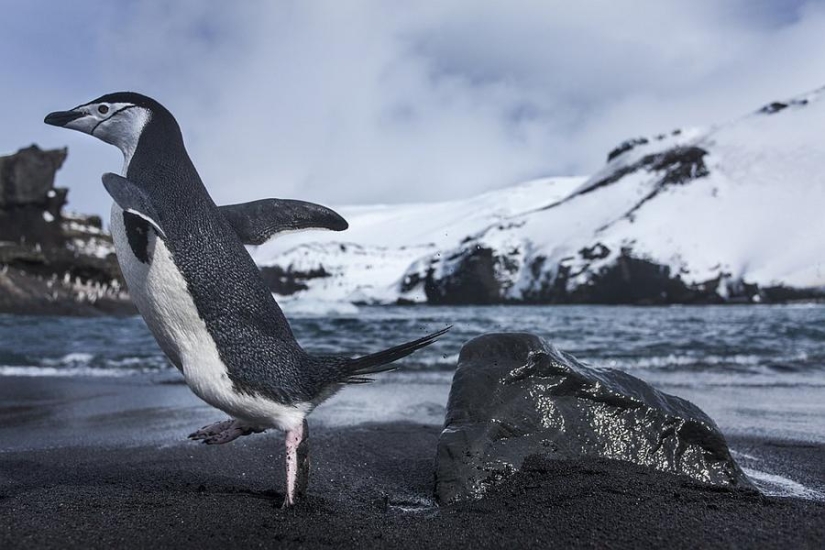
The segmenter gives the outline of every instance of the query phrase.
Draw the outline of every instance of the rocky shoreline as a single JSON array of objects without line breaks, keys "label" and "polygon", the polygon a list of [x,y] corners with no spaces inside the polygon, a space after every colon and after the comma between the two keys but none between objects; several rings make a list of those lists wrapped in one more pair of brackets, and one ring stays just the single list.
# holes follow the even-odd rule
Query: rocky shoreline
[{"label": "rocky shoreline", "polygon": [[104,231],[102,221],[98,216],[84,216],[65,212],[68,189],[54,186],[55,175],[67,158],[67,149],[44,151],[33,145],[12,155],[0,158],[0,313],[73,315],[130,314],[134,311],[124,286],[114,253],[111,237]]}]

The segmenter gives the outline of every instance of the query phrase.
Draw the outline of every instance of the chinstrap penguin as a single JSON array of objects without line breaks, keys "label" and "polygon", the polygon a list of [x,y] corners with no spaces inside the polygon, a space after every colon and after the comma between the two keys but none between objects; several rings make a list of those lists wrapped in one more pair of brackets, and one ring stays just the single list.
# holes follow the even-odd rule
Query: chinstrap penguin
[{"label": "chinstrap penguin", "polygon": [[319,228],[341,231],[348,226],[345,220],[328,208],[307,202],[273,199],[219,207],[211,199],[185,149],[180,128],[171,113],[152,98],[130,92],[108,94],[67,111],[48,114],[45,123],[81,131],[119,148],[125,157],[122,175],[107,173],[102,177],[104,186],[114,200],[111,213],[111,228],[117,256],[132,298],[164,353],[183,375],[191,390],[204,401],[230,415],[231,419],[202,428],[189,437],[212,444],[226,443],[240,436],[275,428],[285,431],[287,484],[284,505],[291,505],[306,488],[309,467],[306,417],[314,408],[346,384],[370,382],[369,375],[393,369],[391,363],[431,344],[450,327],[416,340],[361,358],[311,355],[303,350],[243,244],[260,244],[277,233],[288,230]]}]

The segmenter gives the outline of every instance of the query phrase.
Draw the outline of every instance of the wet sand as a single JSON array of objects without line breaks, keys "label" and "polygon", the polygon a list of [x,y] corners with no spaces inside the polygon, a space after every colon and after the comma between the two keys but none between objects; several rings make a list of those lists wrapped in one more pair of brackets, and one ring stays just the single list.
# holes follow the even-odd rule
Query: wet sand
[{"label": "wet sand", "polygon": [[[391,410],[389,423],[343,423],[332,418],[354,402],[335,403],[311,425],[312,472],[308,499],[294,509],[280,509],[284,476],[282,438],[277,432],[251,436],[223,446],[206,446],[184,440],[192,429],[221,418],[218,412],[198,403],[184,386],[132,380],[67,379],[0,378],[0,548],[64,548],[271,547],[495,548],[499,547],[680,548],[822,548],[825,543],[825,502],[713,489],[684,479],[613,461],[535,462],[483,500],[439,508],[432,502],[433,463],[439,428],[434,422],[400,422]],[[792,479],[814,490],[825,490],[825,448],[822,444],[737,437],[730,443],[742,456],[743,465]]]}]

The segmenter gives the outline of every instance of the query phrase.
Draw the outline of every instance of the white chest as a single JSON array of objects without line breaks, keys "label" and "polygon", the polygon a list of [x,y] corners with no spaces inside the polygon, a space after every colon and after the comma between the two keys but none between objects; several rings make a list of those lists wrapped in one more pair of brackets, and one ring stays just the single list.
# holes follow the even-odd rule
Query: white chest
[{"label": "white chest", "polygon": [[164,242],[150,229],[148,239],[148,263],[141,262],[134,254],[128,240],[123,220],[123,211],[114,204],[111,213],[111,228],[117,256],[132,299],[163,351],[182,372],[188,385],[201,399],[231,415],[257,426],[290,429],[301,424],[309,407],[285,406],[260,397],[236,393],[216,345],[198,311],[184,279]]},{"label": "white chest", "polygon": [[182,275],[175,265],[170,252],[163,241],[150,229],[148,237],[148,263],[141,262],[134,254],[128,240],[123,220],[123,212],[117,205],[113,205],[111,215],[111,228],[118,260],[129,288],[131,298],[164,352],[183,373],[187,382],[198,395],[209,402],[216,401],[217,393],[231,389],[226,369],[220,358],[216,345],[199,314]]}]

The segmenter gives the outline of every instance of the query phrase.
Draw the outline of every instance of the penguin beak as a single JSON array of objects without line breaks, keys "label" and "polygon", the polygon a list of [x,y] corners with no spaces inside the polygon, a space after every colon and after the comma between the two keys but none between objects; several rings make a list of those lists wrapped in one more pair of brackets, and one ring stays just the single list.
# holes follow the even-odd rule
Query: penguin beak
[{"label": "penguin beak", "polygon": [[74,110],[71,111],[64,111],[52,112],[45,117],[44,122],[47,124],[59,127],[64,127],[70,122],[86,115],[85,113]]}]

